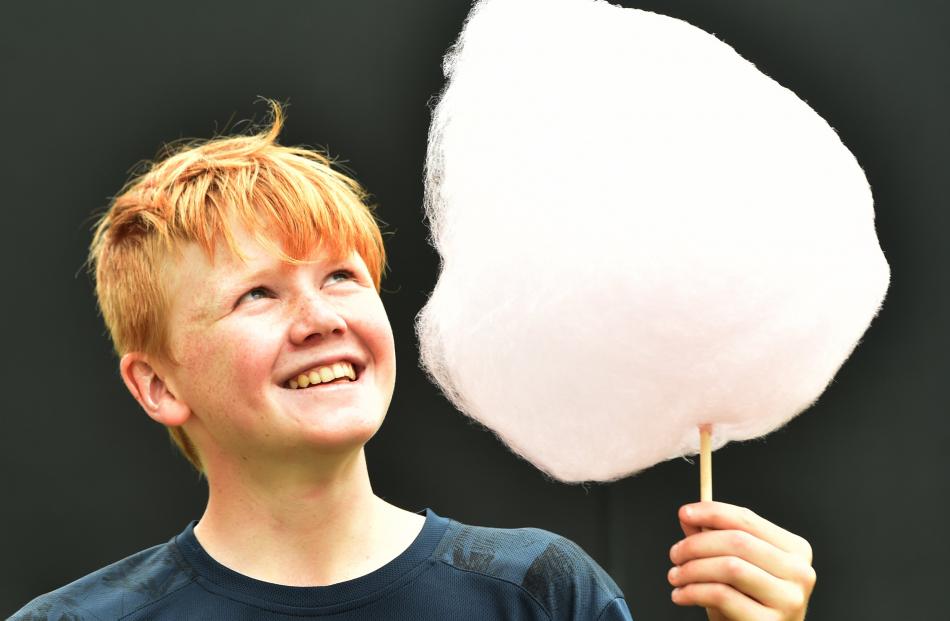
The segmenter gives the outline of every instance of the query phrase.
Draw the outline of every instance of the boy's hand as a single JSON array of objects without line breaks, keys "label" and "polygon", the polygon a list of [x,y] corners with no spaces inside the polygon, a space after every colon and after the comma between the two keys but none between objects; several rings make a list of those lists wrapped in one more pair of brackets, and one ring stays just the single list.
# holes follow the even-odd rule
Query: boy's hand
[{"label": "boy's hand", "polygon": [[682,506],[679,512],[680,524],[687,537],[671,547],[670,558],[676,566],[669,571],[668,579],[675,588],[671,596],[675,604],[686,606],[693,605],[706,607],[710,621],[800,621],[804,619],[807,604],[816,581],[810,544],[806,540],[775,525],[745,508],[718,502],[701,502]]}]

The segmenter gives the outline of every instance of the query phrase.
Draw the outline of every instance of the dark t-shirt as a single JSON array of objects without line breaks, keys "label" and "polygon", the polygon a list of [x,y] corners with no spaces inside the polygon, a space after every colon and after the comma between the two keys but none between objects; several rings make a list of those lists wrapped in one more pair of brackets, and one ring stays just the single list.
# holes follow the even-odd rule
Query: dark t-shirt
[{"label": "dark t-shirt", "polygon": [[574,542],[537,528],[505,529],[470,526],[442,517],[427,509],[423,528],[410,547],[386,565],[366,575],[336,584],[318,587],[291,587],[255,580],[224,567],[205,552],[194,535],[195,521],[165,544],[149,548],[36,599],[12,616],[12,620],[206,620],[239,621],[245,620],[302,621],[309,619],[330,619],[342,621],[423,620],[479,621],[504,620],[516,621],[547,620],[632,621],[621,591],[609,576]]}]

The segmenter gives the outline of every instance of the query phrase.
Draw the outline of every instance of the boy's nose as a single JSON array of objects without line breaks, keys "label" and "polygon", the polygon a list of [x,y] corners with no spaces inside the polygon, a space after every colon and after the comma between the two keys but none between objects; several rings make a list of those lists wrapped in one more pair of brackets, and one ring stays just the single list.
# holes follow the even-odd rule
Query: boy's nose
[{"label": "boy's nose", "polygon": [[325,337],[332,334],[343,335],[347,329],[346,322],[336,309],[318,296],[311,296],[303,300],[297,305],[293,323],[290,330],[290,340],[296,344],[304,344],[307,340],[317,337]]}]

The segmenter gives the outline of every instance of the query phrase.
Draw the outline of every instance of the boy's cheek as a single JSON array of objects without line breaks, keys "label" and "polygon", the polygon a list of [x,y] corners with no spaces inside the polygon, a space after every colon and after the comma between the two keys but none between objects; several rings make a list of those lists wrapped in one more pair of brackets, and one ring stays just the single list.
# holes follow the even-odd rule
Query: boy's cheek
[{"label": "boy's cheek", "polygon": [[278,380],[275,377],[275,361],[265,353],[260,352],[251,346],[245,346],[234,352],[234,357],[230,356],[215,368],[215,373],[221,382],[231,385],[241,386],[247,389],[256,389],[265,390]]},{"label": "boy's cheek", "polygon": [[230,392],[229,387],[241,386],[246,387],[256,380],[270,380],[272,373],[270,362],[262,353],[260,347],[247,339],[231,339],[210,332],[205,334],[197,333],[187,335],[177,353],[182,379],[201,392],[204,398],[213,397],[207,393],[220,393],[217,398],[226,397]]}]

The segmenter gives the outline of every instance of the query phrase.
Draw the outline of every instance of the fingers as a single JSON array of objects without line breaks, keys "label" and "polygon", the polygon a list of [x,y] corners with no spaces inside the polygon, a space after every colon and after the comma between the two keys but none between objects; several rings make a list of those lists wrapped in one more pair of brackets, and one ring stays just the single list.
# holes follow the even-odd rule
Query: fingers
[{"label": "fingers", "polygon": [[679,567],[672,568],[668,575],[669,582],[676,587],[685,587],[696,584],[717,583],[730,586],[738,593],[771,609],[784,610],[797,610],[804,605],[802,592],[794,583],[779,579],[758,567],[741,558],[725,556],[692,560]]},{"label": "fingers", "polygon": [[784,551],[797,556],[810,565],[813,559],[812,549],[807,540],[772,523],[746,508],[719,502],[701,502],[686,505],[680,508],[679,517],[685,533],[687,528],[696,532],[706,528],[721,530],[736,530],[743,531]]},{"label": "fingers", "polygon": [[671,548],[670,559],[676,565],[683,565],[694,559],[718,557],[737,557],[780,579],[798,581],[804,577],[805,568],[811,568],[804,560],[746,532],[738,530],[712,530],[694,534],[680,541]]},{"label": "fingers", "polygon": [[704,606],[710,613],[710,618],[727,618],[731,621],[750,620],[802,621],[817,578],[811,564],[813,554],[810,544],[803,538],[775,525],[745,508],[718,502],[702,502],[683,506],[679,512],[680,523],[686,537],[671,548],[670,559],[677,566],[670,570],[669,581],[675,588],[672,598],[676,604]]},{"label": "fingers", "polygon": [[690,525],[681,521],[680,524],[682,530],[687,537],[696,533],[701,532],[701,528]]},{"label": "fingers", "polygon": [[688,585],[674,590],[671,597],[674,603],[683,606],[700,606],[720,612],[727,618],[733,621],[778,621],[782,618],[775,611],[768,608],[726,585],[715,583],[698,583]]}]

